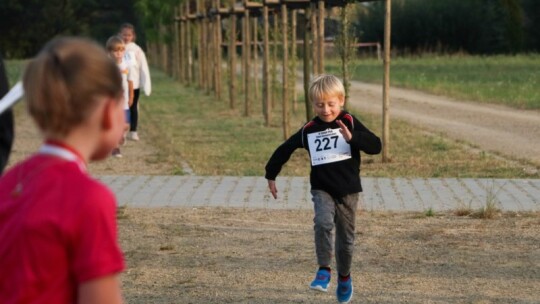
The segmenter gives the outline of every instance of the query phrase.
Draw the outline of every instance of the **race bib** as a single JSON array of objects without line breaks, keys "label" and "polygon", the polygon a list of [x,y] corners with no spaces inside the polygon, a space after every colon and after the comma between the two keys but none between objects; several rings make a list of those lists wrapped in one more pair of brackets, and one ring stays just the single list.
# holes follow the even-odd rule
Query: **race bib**
[{"label": "race bib", "polygon": [[350,145],[346,142],[344,138],[337,127],[337,129],[327,129],[327,130],[315,133],[311,133],[307,135],[308,143],[311,159],[312,166],[315,166],[339,161],[351,158],[351,152]]}]

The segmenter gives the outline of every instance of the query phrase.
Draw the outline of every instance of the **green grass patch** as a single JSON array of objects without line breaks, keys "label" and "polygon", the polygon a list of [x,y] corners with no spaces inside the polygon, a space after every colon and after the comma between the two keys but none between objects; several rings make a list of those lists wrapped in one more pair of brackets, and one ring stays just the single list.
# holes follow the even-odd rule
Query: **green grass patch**
[{"label": "green grass patch", "polygon": [[[243,96],[239,95],[236,109],[230,109],[228,100],[216,101],[213,95],[208,95],[195,88],[187,88],[174,82],[160,71],[153,71],[154,88],[152,96],[141,103],[144,116],[151,120],[153,137],[167,138],[158,141],[155,145],[167,147],[159,148],[163,153],[171,153],[162,159],[174,162],[184,158],[196,174],[207,175],[239,175],[254,176],[263,174],[265,164],[270,155],[283,138],[278,119],[279,112],[274,113],[274,121],[271,127],[264,127],[261,106],[254,103],[260,103],[260,98],[253,101],[253,114],[249,117],[245,117],[243,113]],[[285,170],[284,174],[293,175],[304,175],[308,172],[309,164],[303,161],[301,155],[297,155],[290,161],[296,164]],[[296,115],[294,121],[299,121]]]},{"label": "green grass patch", "polygon": [[[399,57],[391,59],[391,85],[407,88],[417,89],[436,94],[474,101],[501,104],[517,108],[528,109],[540,109],[540,92],[538,88],[540,81],[540,54],[532,54],[528,55],[504,56],[474,56],[460,55],[442,56],[430,55],[418,57]],[[376,83],[381,83],[383,78],[383,62],[375,59],[355,59],[349,66],[354,80]],[[340,66],[337,60],[331,60],[326,63],[328,72],[340,74]]]},{"label": "green grass patch", "polygon": [[27,61],[25,60],[8,60],[10,61],[5,61],[7,77],[10,85],[11,86],[15,85],[15,83],[21,80]]}]

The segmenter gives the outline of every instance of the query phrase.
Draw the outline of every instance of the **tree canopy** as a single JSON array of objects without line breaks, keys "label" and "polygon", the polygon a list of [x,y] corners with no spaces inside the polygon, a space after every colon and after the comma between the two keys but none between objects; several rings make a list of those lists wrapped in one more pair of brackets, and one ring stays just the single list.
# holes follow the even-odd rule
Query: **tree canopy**
[{"label": "tree canopy", "polygon": [[[394,0],[392,11],[392,47],[399,51],[410,52],[457,52],[462,51],[475,54],[513,53],[524,51],[540,51],[540,1],[534,0],[470,0],[466,1],[458,0],[431,1],[423,0]],[[366,9],[360,13],[355,23],[356,35],[363,41],[383,41],[383,35],[384,5],[379,2],[366,4]]]},{"label": "tree canopy", "polygon": [[[540,51],[540,0],[393,0],[392,16],[392,45],[395,50],[406,52],[457,52],[461,51],[474,54],[510,53]],[[172,43],[172,31],[167,29],[174,21],[175,7],[186,0],[1,0],[0,5],[0,52],[7,58],[25,58],[35,55],[45,42],[58,35],[72,35],[87,36],[104,43],[108,37],[117,33],[120,24],[127,22],[134,24],[138,34],[138,43],[144,47],[146,40]],[[352,21],[354,25],[356,40],[366,42],[383,41],[384,25],[384,1],[364,2]],[[332,26],[333,22],[328,22],[328,27]]]},{"label": "tree canopy", "polygon": [[[75,1],[65,0],[2,0],[0,4],[0,51],[8,58],[23,58],[34,56],[45,43],[54,37],[60,35],[72,35],[87,36],[104,43],[108,37],[117,33],[120,25],[125,22],[133,23],[136,27],[140,27],[140,23],[134,8],[133,1],[127,0],[79,0]],[[144,31],[140,30],[139,39],[144,39]]]}]

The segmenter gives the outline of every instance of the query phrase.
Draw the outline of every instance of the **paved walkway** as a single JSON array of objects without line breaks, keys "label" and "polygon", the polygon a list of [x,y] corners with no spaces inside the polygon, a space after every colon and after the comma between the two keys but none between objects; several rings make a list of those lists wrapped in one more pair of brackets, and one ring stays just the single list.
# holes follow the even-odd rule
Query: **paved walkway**
[{"label": "paved walkway", "polygon": [[[204,176],[101,176],[100,179],[111,187],[116,194],[120,205],[139,207],[228,207],[282,209],[312,209],[308,179],[304,177],[277,177],[278,197],[275,201],[268,190],[266,180],[262,177]],[[500,209],[507,211],[540,211],[540,179],[493,179],[449,178],[412,179],[404,178],[373,178],[363,177],[362,182],[364,190],[364,209],[376,211],[424,211],[430,208],[434,211],[453,210],[463,207],[469,207],[475,209],[485,206],[487,202],[496,202]]]}]

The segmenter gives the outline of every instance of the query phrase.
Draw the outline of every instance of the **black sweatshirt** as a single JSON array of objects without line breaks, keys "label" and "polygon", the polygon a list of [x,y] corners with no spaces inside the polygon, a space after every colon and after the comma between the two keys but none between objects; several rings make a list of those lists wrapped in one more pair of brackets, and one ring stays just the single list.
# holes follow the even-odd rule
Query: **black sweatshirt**
[{"label": "black sweatshirt", "polygon": [[[360,177],[361,151],[367,154],[378,154],[381,150],[381,142],[379,138],[368,129],[357,119],[346,111],[342,111],[335,120],[341,120],[348,128],[352,135],[352,139],[346,144],[350,145],[351,158],[328,163],[313,165],[313,159],[310,150],[308,136],[310,134],[317,133],[331,129],[340,129],[339,125],[334,121],[327,123],[316,117],[305,125],[276,149],[266,165],[265,169],[266,171],[265,178],[269,180],[275,180],[281,170],[283,165],[287,162],[294,151],[299,148],[305,148],[310,154],[312,161],[310,177],[311,190],[322,190],[328,193],[335,198],[340,198],[350,194],[362,192]],[[316,148],[313,143],[311,149],[324,149],[324,146],[331,146],[336,144],[331,139],[324,142],[319,141]]]}]

